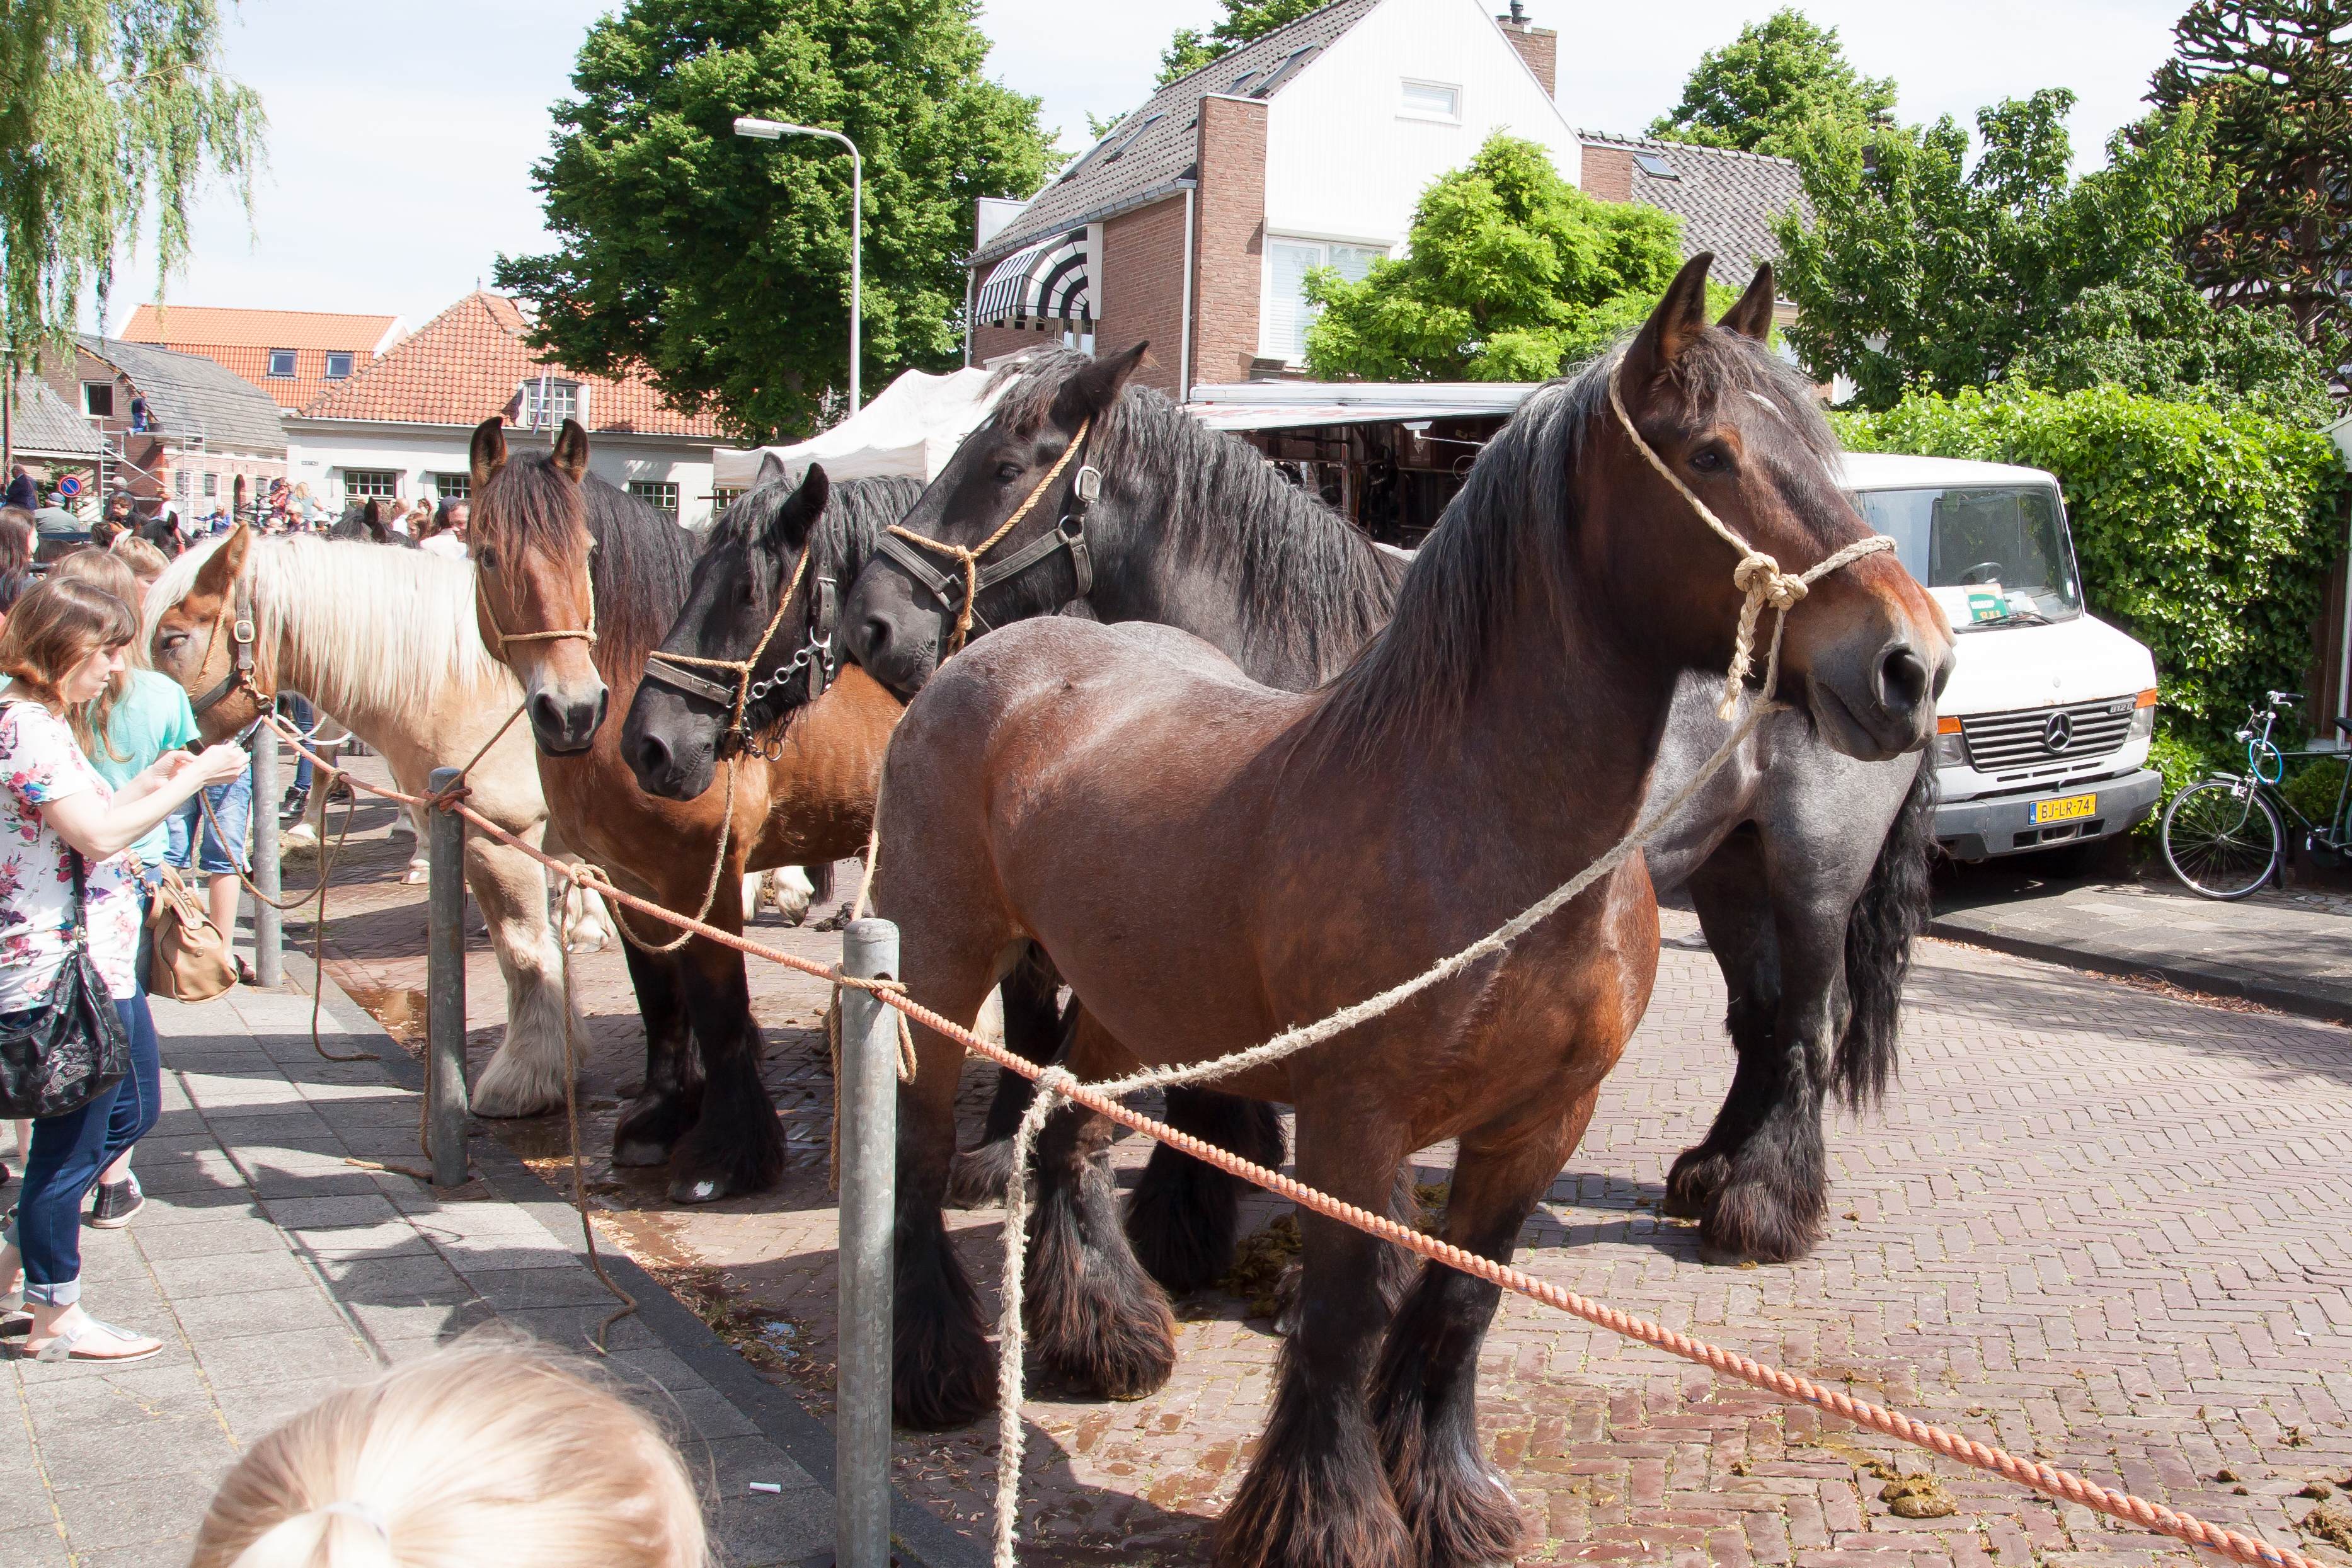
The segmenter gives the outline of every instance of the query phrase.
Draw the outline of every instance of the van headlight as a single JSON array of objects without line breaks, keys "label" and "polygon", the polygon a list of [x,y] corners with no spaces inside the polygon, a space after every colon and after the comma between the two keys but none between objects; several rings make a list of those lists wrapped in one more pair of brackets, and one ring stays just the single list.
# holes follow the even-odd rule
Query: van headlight
[{"label": "van headlight", "polygon": [[2134,710],[2126,733],[2126,743],[2152,738],[2155,714],[2158,693],[2152,688],[2136,694]]},{"label": "van headlight", "polygon": [[1969,768],[1970,760],[1958,719],[1943,720],[1937,737],[1935,758],[1937,768]]}]

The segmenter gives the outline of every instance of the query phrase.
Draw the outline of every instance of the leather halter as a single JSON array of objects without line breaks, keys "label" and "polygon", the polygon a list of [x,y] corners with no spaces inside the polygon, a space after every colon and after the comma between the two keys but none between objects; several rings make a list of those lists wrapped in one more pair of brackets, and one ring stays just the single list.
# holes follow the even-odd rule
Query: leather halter
[{"label": "leather halter", "polygon": [[[248,691],[266,709],[274,700],[274,694],[262,692],[253,681],[257,634],[250,585],[241,579],[233,584],[231,595],[222,602],[199,674],[209,667],[225,625],[230,632],[232,645],[231,669],[214,685],[191,703],[193,713],[201,716],[239,688]],[[235,622],[228,620],[234,605]]]},{"label": "leather halter", "polygon": [[[757,749],[751,708],[803,669],[808,670],[808,702],[821,696],[830,679],[824,621],[830,618],[835,586],[831,579],[820,577],[813,587],[813,599],[818,607],[819,624],[805,645],[764,679],[754,680],[758,665],[779,629],[809,568],[816,541],[813,533],[796,560],[774,612],[751,652],[742,659],[728,660],[660,651],[647,656],[643,676],[728,708],[729,722],[716,747],[721,758]],[[723,670],[732,674],[732,689],[680,666]]]},{"label": "leather halter", "polygon": [[[957,617],[957,629],[947,653],[958,651],[968,631],[986,632],[992,628],[976,608],[979,594],[1067,549],[1076,582],[1070,601],[1085,599],[1093,587],[1093,567],[1085,532],[1086,517],[1101,492],[1101,472],[1090,465],[1080,466],[1071,484],[1069,507],[1052,529],[1004,558],[982,568],[977,563],[1035,506],[1089,438],[1091,423],[1088,419],[1052,468],[1007,521],[975,549],[967,550],[893,526],[877,539],[877,546],[939,601],[944,612]],[[918,547],[952,558],[962,570],[960,577],[935,566],[918,552]]]}]

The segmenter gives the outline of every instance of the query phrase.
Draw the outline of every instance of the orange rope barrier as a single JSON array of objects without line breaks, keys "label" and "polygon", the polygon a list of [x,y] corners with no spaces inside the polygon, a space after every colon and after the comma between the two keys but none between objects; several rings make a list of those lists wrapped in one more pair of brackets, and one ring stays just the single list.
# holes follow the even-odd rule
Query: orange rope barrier
[{"label": "orange rope barrier", "polygon": [[[454,809],[478,828],[539,860],[550,869],[629,907],[735,950],[833,982],[869,991],[908,1018],[1033,1081],[1056,1071],[1056,1092],[1087,1109],[1299,1205],[1435,1261],[1797,1403],[1807,1404],[1879,1433],[2135,1525],[2245,1563],[2276,1568],[2325,1568],[2303,1555],[2012,1454],[1653,1323],[1340,1200],[1140,1114],[1054,1070],[1042,1068],[913,1001],[897,983],[843,976],[838,969],[691,920],[614,887],[591,867],[575,868],[542,853],[458,802]],[[392,799],[422,804],[422,799],[353,780],[354,784]]]}]

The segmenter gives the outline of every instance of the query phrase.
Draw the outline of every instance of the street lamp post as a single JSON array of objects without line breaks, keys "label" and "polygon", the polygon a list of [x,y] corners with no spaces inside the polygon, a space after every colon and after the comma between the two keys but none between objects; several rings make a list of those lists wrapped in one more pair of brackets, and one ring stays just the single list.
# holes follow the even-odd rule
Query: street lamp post
[{"label": "street lamp post", "polygon": [[849,410],[854,415],[861,406],[860,340],[862,304],[862,154],[849,137],[836,131],[749,117],[739,117],[733,121],[736,135],[774,141],[791,134],[830,138],[848,149],[853,158],[852,260],[849,334]]}]

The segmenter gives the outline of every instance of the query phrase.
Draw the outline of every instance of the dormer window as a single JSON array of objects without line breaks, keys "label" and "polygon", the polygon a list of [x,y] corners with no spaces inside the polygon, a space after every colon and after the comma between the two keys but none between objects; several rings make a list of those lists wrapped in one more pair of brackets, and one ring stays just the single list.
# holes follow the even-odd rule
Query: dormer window
[{"label": "dormer window", "polygon": [[268,377],[274,379],[293,379],[296,375],[296,351],[291,350],[270,350],[268,353]]},{"label": "dormer window", "polygon": [[1455,85],[1406,79],[1402,82],[1400,115],[1405,118],[1459,124],[1461,120],[1461,89]]},{"label": "dormer window", "polygon": [[1165,116],[1160,113],[1155,113],[1149,116],[1129,135],[1105,155],[1103,162],[1117,161]]},{"label": "dormer window", "polygon": [[535,379],[524,383],[520,423],[530,428],[551,428],[561,424],[564,420],[579,418],[579,384],[576,381],[551,379],[543,382]]},{"label": "dormer window", "polygon": [[353,373],[354,355],[350,352],[331,352],[325,355],[324,379],[331,381],[338,381],[349,378]]}]

